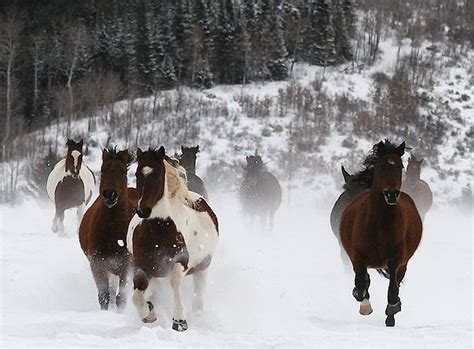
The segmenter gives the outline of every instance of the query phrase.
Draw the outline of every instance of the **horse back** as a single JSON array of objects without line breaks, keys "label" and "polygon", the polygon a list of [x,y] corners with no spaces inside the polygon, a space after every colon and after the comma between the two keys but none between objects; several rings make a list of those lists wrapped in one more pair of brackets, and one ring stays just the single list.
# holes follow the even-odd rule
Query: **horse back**
[{"label": "horse back", "polygon": [[202,179],[198,176],[192,173],[188,173],[187,175],[188,185],[188,189],[191,191],[199,194],[207,200],[208,200],[208,194],[204,183]]},{"label": "horse back", "polygon": [[331,228],[334,234],[338,239],[340,238],[339,227],[342,214],[344,210],[349,204],[351,201],[353,197],[348,193],[347,192],[343,192],[338,198],[335,203],[331,211],[330,218],[330,220]]}]

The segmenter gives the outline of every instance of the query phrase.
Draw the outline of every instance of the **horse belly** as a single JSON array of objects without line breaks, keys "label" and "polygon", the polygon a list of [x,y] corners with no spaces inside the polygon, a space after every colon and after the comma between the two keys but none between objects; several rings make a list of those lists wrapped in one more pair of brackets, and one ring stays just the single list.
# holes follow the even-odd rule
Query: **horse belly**
[{"label": "horse belly", "polygon": [[84,186],[81,180],[73,177],[67,176],[60,182],[56,188],[55,193],[55,203],[57,207],[60,207],[65,210],[71,208],[76,207],[80,205],[85,202]]}]

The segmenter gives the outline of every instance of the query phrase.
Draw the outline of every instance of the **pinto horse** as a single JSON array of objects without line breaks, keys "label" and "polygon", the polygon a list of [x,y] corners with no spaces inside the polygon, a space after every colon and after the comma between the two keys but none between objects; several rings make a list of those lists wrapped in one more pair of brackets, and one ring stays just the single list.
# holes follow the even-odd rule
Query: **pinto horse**
[{"label": "pinto horse", "polygon": [[95,178],[92,172],[83,162],[83,155],[82,151],[83,145],[83,140],[77,143],[69,138],[66,144],[67,148],[67,153],[66,157],[57,163],[50,174],[47,181],[47,192],[50,199],[55,205],[55,214],[52,226],[52,231],[64,235],[64,211],[71,208],[77,207],[77,216],[79,224],[82,218],[85,206],[89,201],[92,195],[92,191],[95,186]]},{"label": "pinto horse", "polygon": [[200,177],[196,175],[195,171],[196,165],[197,153],[199,153],[199,145],[195,147],[189,147],[181,146],[181,155],[179,158],[180,165],[186,169],[187,181],[188,189],[199,194],[207,200],[208,200],[208,194],[204,183]]},{"label": "pinto horse", "polygon": [[411,156],[408,161],[406,173],[406,177],[402,184],[401,190],[409,195],[414,201],[422,219],[423,220],[426,214],[432,206],[433,200],[433,195],[431,190],[428,184],[424,181],[420,179],[421,168],[421,164],[424,159],[418,160],[413,156]]},{"label": "pinto horse", "polygon": [[405,141],[397,147],[387,140],[377,144],[376,153],[377,159],[375,165],[372,185],[370,189],[354,198],[344,211],[341,218],[340,231],[342,244],[351,260],[355,274],[355,287],[353,291],[354,298],[360,302],[360,314],[369,315],[372,311],[369,299],[370,278],[366,268],[388,269],[389,280],[388,297],[388,304],[385,312],[387,316],[385,324],[390,327],[395,325],[394,315],[401,310],[401,302],[399,296],[399,286],[404,277],[408,262],[416,250],[420,242],[422,234],[422,221],[413,200],[406,194],[400,191],[403,164],[401,158],[405,149]]},{"label": "pinto horse", "polygon": [[[123,309],[126,303],[125,288],[129,263],[129,255],[126,244],[128,226],[137,206],[138,197],[135,188],[127,188],[127,173],[128,167],[133,160],[133,156],[129,154],[127,150],[117,152],[115,148],[103,149],[100,186],[100,195],[86,212],[81,222],[79,230],[79,239],[81,247],[90,263],[91,270],[98,290],[98,300],[102,310],[108,310],[110,300],[115,301],[118,309]],[[118,294],[116,294],[117,287],[114,275],[118,277]]]},{"label": "pinto horse", "polygon": [[245,172],[244,179],[240,188],[240,199],[243,209],[250,217],[252,221],[255,214],[260,217],[261,228],[264,229],[268,218],[270,225],[270,230],[273,230],[274,217],[275,213],[281,204],[282,196],[281,186],[275,176],[265,170],[262,158],[258,155],[246,157],[247,164],[244,168]]},{"label": "pinto horse", "polygon": [[174,311],[172,328],[177,331],[183,331],[188,328],[181,293],[181,286],[184,276],[193,274],[194,290],[193,308],[200,311],[203,307],[203,293],[206,282],[206,275],[218,242],[218,224],[217,217],[202,197],[195,193],[188,191],[183,175],[186,170],[174,162],[165,154],[165,150],[162,146],[159,150],[137,151],[138,166],[136,171],[137,189],[140,197],[137,212],[130,224],[127,237],[127,246],[133,258],[134,274],[133,280],[134,290],[132,300],[143,323],[154,322],[157,318],[153,303],[144,296],[149,285],[150,279],[168,277],[174,294]]}]

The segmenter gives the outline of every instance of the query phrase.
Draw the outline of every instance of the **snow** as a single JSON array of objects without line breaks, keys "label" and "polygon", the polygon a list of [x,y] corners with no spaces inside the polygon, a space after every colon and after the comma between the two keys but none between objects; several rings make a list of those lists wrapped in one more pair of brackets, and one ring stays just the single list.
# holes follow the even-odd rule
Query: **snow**
[{"label": "snow", "polygon": [[366,347],[401,347],[460,348],[472,346],[472,212],[465,212],[449,207],[438,207],[427,214],[422,243],[409,264],[405,281],[401,288],[402,312],[396,315],[396,328],[386,328],[384,324],[388,282],[372,271],[371,300],[375,312],[366,318],[358,315],[358,304],[352,297],[353,275],[344,273],[339,257],[339,247],[329,227],[329,212],[335,196],[321,203],[316,192],[302,190],[293,192],[291,207],[286,199],[277,214],[274,233],[250,229],[240,214],[235,193],[214,193],[212,204],[221,222],[220,243],[211,266],[203,313],[191,312],[192,280],[186,279],[184,292],[188,315],[189,330],[181,334],[171,329],[172,301],[170,287],[163,281],[160,286],[157,324],[143,324],[138,317],[128,294],[128,305],[121,315],[116,310],[100,311],[96,290],[88,264],[79,246],[74,211],[67,211],[65,223],[68,238],[59,238],[49,230],[54,208],[49,203],[29,201],[18,207],[1,206],[1,347],[60,347],[83,346],[90,347],[201,346]]}]

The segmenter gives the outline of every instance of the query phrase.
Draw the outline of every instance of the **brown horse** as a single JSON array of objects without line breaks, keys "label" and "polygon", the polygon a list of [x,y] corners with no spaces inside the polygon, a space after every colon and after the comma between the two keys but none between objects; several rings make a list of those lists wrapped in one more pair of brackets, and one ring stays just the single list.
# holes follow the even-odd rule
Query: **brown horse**
[{"label": "brown horse", "polygon": [[433,200],[433,195],[431,190],[428,184],[424,181],[420,179],[421,168],[421,164],[424,159],[418,160],[413,156],[411,156],[408,161],[408,164],[406,173],[406,177],[402,184],[401,190],[406,193],[412,198],[416,205],[422,219],[423,221],[426,214],[432,206]]},{"label": "brown horse", "polygon": [[[135,189],[127,187],[127,170],[133,158],[126,150],[117,152],[115,148],[103,149],[100,186],[100,195],[86,212],[82,220],[79,231],[79,238],[81,247],[89,261],[91,269],[98,291],[98,300],[102,310],[107,310],[110,302],[111,296],[120,310],[126,305],[125,289],[129,260],[129,255],[126,244],[128,225],[135,212],[137,204],[137,195]],[[116,294],[116,281],[112,280],[114,275],[119,277],[119,287],[118,294]]]},{"label": "brown horse", "polygon": [[143,322],[153,322],[157,319],[153,303],[145,298],[145,292],[149,285],[150,279],[168,277],[172,287],[174,298],[173,330],[182,331],[188,329],[181,293],[181,286],[184,276],[193,274],[194,288],[193,308],[200,311],[203,307],[203,291],[205,286],[207,272],[217,245],[218,237],[218,226],[217,217],[202,197],[188,190],[183,176],[185,169],[173,162],[165,153],[164,146],[158,150],[137,151],[138,165],[136,175],[138,192],[140,196],[137,212],[130,224],[127,237],[127,246],[133,257],[134,273],[133,281],[134,285],[133,302]]},{"label": "brown horse", "polygon": [[197,193],[203,196],[208,201],[208,194],[204,183],[200,177],[196,175],[195,171],[196,165],[197,153],[199,153],[199,145],[195,147],[189,147],[181,146],[181,150],[182,154],[179,158],[180,165],[186,169],[187,177],[187,183],[189,190]]},{"label": "brown horse", "polygon": [[422,234],[422,222],[413,200],[407,194],[400,192],[402,171],[403,167],[401,157],[404,153],[405,147],[404,142],[397,147],[387,141],[377,144],[376,152],[377,160],[375,164],[372,186],[369,190],[358,195],[348,206],[342,214],[340,228],[341,239],[343,246],[351,260],[355,274],[355,287],[353,291],[353,295],[357,301],[361,302],[360,312],[363,316],[372,313],[369,297],[370,278],[366,268],[388,269],[389,278],[388,303],[386,310],[386,326],[394,326],[395,322],[394,315],[401,310],[401,304],[399,296],[399,286],[404,277],[408,262],[416,250],[420,242]]},{"label": "brown horse", "polygon": [[67,153],[66,157],[57,163],[50,174],[47,181],[47,188],[48,196],[55,205],[55,214],[52,226],[52,231],[61,233],[59,234],[64,236],[64,211],[71,208],[77,207],[77,217],[79,223],[82,218],[85,206],[89,201],[92,195],[92,191],[95,186],[95,178],[92,172],[83,162],[82,157],[83,140],[77,143],[70,139],[66,143],[67,149]]},{"label": "brown horse", "polygon": [[270,230],[273,230],[274,216],[282,201],[282,194],[281,187],[277,179],[270,172],[266,171],[261,156],[255,155],[246,157],[247,164],[244,168],[245,172],[244,179],[240,188],[240,200],[245,213],[253,220],[255,215],[260,217],[261,230],[264,230],[268,218],[270,225]]}]

